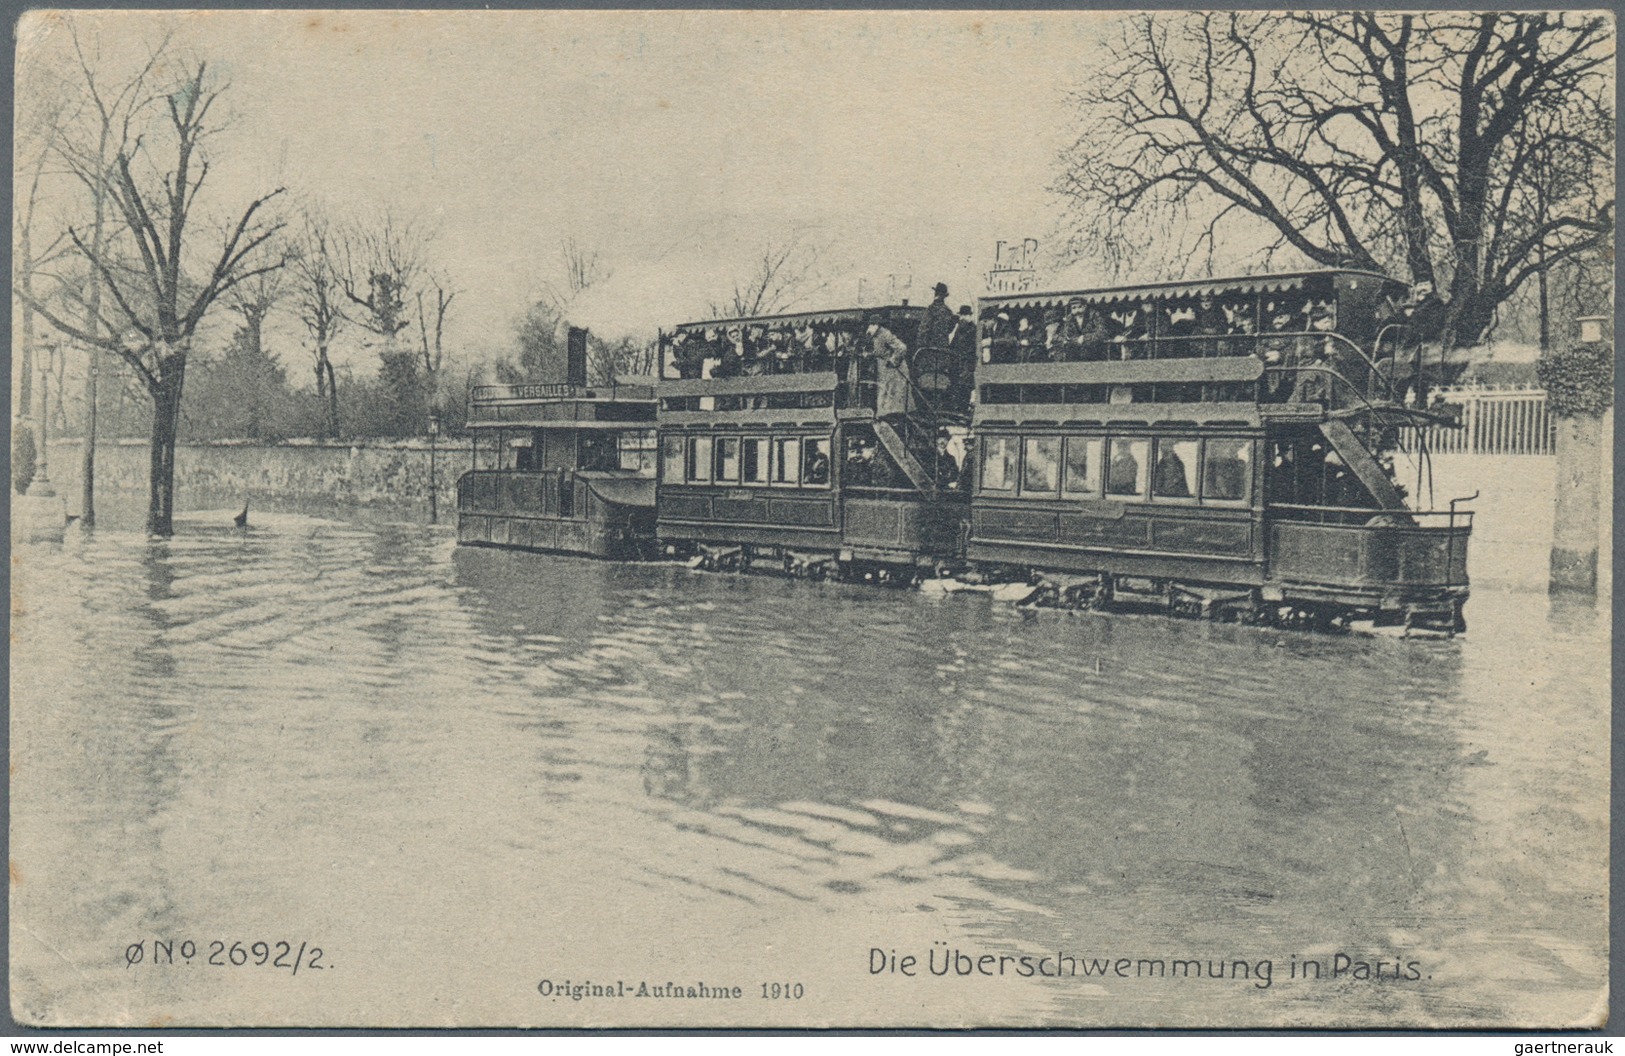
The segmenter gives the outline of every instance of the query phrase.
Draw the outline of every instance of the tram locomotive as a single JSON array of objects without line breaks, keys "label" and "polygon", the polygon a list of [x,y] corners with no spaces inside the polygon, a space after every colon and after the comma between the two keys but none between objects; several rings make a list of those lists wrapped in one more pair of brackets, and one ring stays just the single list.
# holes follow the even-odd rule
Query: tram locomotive
[{"label": "tram locomotive", "polygon": [[1154,607],[1194,616],[1329,629],[1357,621],[1451,634],[1462,632],[1472,514],[1455,499],[1443,510],[1414,509],[1393,467],[1402,429],[1418,441],[1428,425],[1450,424],[1448,408],[1426,404],[1431,375],[1405,322],[1406,285],[1366,271],[1330,270],[986,298],[947,332],[920,307],[903,305],[686,323],[661,336],[661,368],[652,392],[653,433],[642,410],[620,412],[636,435],[616,473],[653,482],[652,523],[627,516],[618,555],[650,548],[713,570],[764,568],[803,577],[998,587],[1025,604],[1071,607]]}]

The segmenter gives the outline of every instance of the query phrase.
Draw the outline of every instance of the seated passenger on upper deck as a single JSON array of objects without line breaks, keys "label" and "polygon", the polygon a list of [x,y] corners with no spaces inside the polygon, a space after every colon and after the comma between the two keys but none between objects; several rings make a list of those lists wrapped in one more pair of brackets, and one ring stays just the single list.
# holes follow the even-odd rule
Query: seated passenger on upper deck
[{"label": "seated passenger on upper deck", "polygon": [[1145,354],[1145,339],[1150,333],[1153,305],[1146,303],[1137,307],[1123,306],[1109,313],[1109,318],[1115,325],[1113,334],[1110,339],[1117,353],[1109,358],[1121,360],[1143,358]]},{"label": "seated passenger on upper deck", "polygon": [[773,374],[793,373],[797,368],[796,361],[796,349],[790,339],[790,332],[783,328],[770,331],[768,337],[766,362],[767,372]]},{"label": "seated passenger on upper deck", "polygon": [[1081,297],[1074,297],[1068,302],[1066,318],[1062,328],[1063,358],[1072,361],[1096,361],[1105,358],[1107,336],[1107,330],[1100,313],[1089,309]]},{"label": "seated passenger on upper deck", "polygon": [[1042,338],[1040,332],[1034,329],[1030,318],[1026,313],[1018,318],[1015,336],[1017,361],[1025,363],[1034,361],[1040,357],[1039,353],[1042,348]]},{"label": "seated passenger on upper deck", "polygon": [[807,372],[825,370],[823,344],[810,323],[804,323],[795,329],[792,339],[794,361],[799,370]]},{"label": "seated passenger on upper deck", "polygon": [[743,328],[736,325],[729,328],[718,352],[718,360],[711,373],[712,378],[728,378],[740,376],[743,372],[744,362]]},{"label": "seated passenger on upper deck", "polygon": [[982,362],[999,364],[1017,362],[1017,345],[1016,336],[1008,312],[1000,311],[990,319],[983,321]]}]

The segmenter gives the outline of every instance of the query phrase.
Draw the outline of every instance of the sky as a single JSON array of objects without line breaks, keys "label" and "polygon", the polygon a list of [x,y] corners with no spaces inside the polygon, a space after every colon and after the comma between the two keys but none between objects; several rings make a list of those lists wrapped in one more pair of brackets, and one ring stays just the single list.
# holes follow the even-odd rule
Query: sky
[{"label": "sky", "polygon": [[[765,248],[790,238],[820,251],[824,286],[798,307],[833,307],[901,298],[923,303],[938,280],[947,282],[956,305],[979,295],[998,240],[1039,239],[1043,249],[1057,245],[1058,203],[1048,190],[1069,123],[1066,94],[1104,60],[1100,41],[1114,16],[1097,13],[831,12],[75,12],[82,33],[101,44],[101,66],[115,78],[169,25],[177,54],[201,56],[231,85],[222,100],[229,125],[213,139],[207,207],[223,215],[277,185],[338,215],[370,216],[387,207],[435,232],[434,259],[458,293],[448,321],[448,347],[468,360],[487,360],[512,345],[514,322],[548,287],[562,284],[562,244],[571,239],[597,253],[610,277],[571,304],[571,321],[610,338],[706,316],[713,302],[725,302]],[[26,92],[31,68],[73,76],[61,19],[46,13],[26,18],[19,32],[19,83]],[[347,354],[359,372],[371,367],[354,347]]]}]

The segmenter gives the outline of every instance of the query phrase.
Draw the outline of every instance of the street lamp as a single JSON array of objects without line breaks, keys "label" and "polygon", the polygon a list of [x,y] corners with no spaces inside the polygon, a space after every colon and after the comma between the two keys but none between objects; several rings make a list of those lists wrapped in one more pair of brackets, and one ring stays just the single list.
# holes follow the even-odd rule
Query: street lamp
[{"label": "street lamp", "polygon": [[1585,316],[1577,319],[1579,330],[1579,339],[1582,344],[1599,343],[1605,340],[1605,324],[1609,318],[1605,316]]},{"label": "street lamp", "polygon": [[437,439],[440,433],[441,421],[437,413],[431,412],[428,419],[428,430],[430,442],[430,477],[429,490],[430,524],[438,524],[437,493]]}]

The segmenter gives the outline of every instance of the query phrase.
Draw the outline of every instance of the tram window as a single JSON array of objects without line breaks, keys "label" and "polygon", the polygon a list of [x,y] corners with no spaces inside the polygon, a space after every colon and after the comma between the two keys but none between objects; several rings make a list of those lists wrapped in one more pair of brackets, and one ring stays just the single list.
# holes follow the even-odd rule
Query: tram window
[{"label": "tram window", "polygon": [[639,430],[620,434],[618,441],[619,453],[619,468],[624,471],[631,471],[650,476],[654,471],[655,459],[656,434],[651,430]]},{"label": "tram window", "polygon": [[713,438],[708,436],[697,436],[689,439],[689,460],[687,470],[687,479],[694,482],[709,482],[712,478]]},{"label": "tram window", "polygon": [[1154,498],[1196,499],[1196,477],[1199,454],[1199,442],[1194,439],[1164,439],[1156,440],[1156,460],[1153,472],[1152,491]]},{"label": "tram window", "polygon": [[738,482],[740,478],[740,458],[739,449],[740,441],[738,437],[717,437],[716,442],[716,479],[719,483],[728,482]]},{"label": "tram window", "polygon": [[773,450],[772,482],[777,485],[795,486],[798,482],[801,440],[797,438],[781,438],[774,439]]},{"label": "tram window", "polygon": [[740,461],[742,465],[743,482],[747,484],[768,484],[768,443],[766,437],[747,437],[742,442]]},{"label": "tram window", "polygon": [[1021,492],[1025,495],[1044,497],[1053,497],[1058,493],[1060,469],[1061,439],[1057,437],[1026,437],[1023,443],[1023,466]]},{"label": "tram window", "polygon": [[1114,439],[1110,441],[1108,467],[1106,477],[1106,494],[1117,496],[1139,496],[1145,494],[1145,475],[1143,471],[1149,459],[1149,441],[1142,439]]},{"label": "tram window", "polygon": [[801,478],[804,486],[828,486],[830,476],[830,442],[828,438],[807,438],[802,445],[803,464]]},{"label": "tram window", "polygon": [[661,438],[661,454],[662,458],[661,477],[666,483],[681,483],[684,478],[684,438],[680,436],[668,436]]},{"label": "tram window", "polygon": [[989,437],[983,443],[984,449],[981,487],[985,490],[1008,491],[1015,487],[1015,468],[1016,442],[1013,437]]},{"label": "tram window", "polygon": [[1098,495],[1101,491],[1101,459],[1103,442],[1100,438],[1072,437],[1067,439],[1064,480],[1064,489],[1069,495]]},{"label": "tram window", "polygon": [[1205,441],[1203,455],[1203,477],[1202,496],[1205,501],[1242,501],[1247,498],[1252,444],[1247,439],[1211,438]]}]

